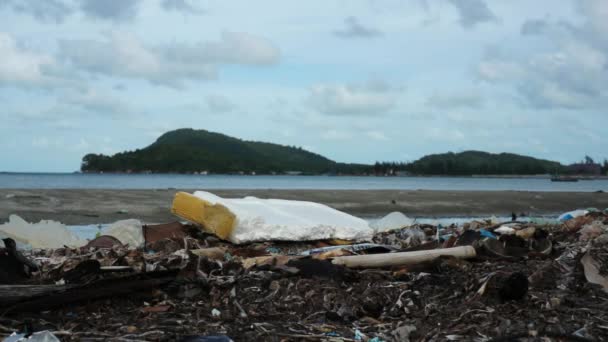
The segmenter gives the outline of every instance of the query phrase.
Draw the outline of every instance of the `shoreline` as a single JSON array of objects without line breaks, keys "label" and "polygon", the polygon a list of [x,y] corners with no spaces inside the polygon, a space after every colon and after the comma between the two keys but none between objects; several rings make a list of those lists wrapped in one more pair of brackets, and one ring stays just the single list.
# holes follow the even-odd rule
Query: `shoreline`
[{"label": "shoreline", "polygon": [[[258,189],[223,190],[207,190],[222,197],[238,197],[253,196],[263,198],[277,198],[318,202],[359,217],[380,217],[394,211],[400,211],[410,217],[453,217],[510,216],[512,212],[525,213],[529,216],[545,216],[558,215],[564,212],[579,208],[595,207],[602,210],[608,207],[608,193],[578,192],[478,191],[402,190],[265,190]],[[174,194],[179,191],[193,192],[193,189],[121,190],[107,189],[0,189],[0,223],[6,222],[10,214],[16,214],[28,221],[55,220],[70,225],[110,223],[121,219],[134,218],[139,219],[146,223],[159,223],[175,221],[176,217],[171,214],[170,209]]]}]

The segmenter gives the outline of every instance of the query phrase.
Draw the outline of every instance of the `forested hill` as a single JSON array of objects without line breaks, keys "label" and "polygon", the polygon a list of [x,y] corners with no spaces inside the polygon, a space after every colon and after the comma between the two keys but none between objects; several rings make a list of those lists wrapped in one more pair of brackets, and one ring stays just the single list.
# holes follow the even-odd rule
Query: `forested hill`
[{"label": "forested hill", "polygon": [[466,151],[459,153],[449,153],[428,155],[412,163],[403,165],[405,170],[413,174],[430,175],[527,175],[550,174],[558,173],[563,171],[564,166],[557,162],[545,160],[509,153],[494,154],[485,152],[475,151]]},{"label": "forested hill", "polygon": [[418,175],[527,175],[560,173],[565,168],[560,163],[509,153],[493,154],[484,152],[472,151],[429,155],[410,163],[377,163],[373,165],[351,164],[338,163],[322,156],[297,147],[285,146],[271,143],[246,141],[225,135],[204,130],[178,129],[164,134],[148,147],[120,153],[110,156],[99,154],[88,154],[83,158],[81,168],[82,172],[186,173],[203,172],[222,174],[239,173],[274,174],[282,174],[294,171],[303,174],[343,174],[358,175],[362,174],[381,175],[411,174]]},{"label": "forested hill", "polygon": [[81,167],[82,172],[144,172],[167,173],[188,173],[206,171],[210,173],[236,173],[240,172],[265,174],[297,171],[307,174],[319,174],[339,171],[338,167],[351,168],[360,168],[365,166],[339,164],[322,156],[302,149],[298,147],[292,147],[269,143],[245,141],[225,135],[204,130],[184,129],[178,129],[164,134],[148,147],[109,156],[98,154],[88,154],[83,159]]}]

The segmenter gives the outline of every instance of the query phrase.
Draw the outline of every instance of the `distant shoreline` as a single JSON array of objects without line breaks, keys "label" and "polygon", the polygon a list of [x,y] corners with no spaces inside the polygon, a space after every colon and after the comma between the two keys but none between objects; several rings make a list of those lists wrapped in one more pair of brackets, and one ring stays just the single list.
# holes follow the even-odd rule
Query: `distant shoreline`
[{"label": "distant shoreline", "polygon": [[[377,175],[371,174],[367,175],[357,174],[338,174],[334,175],[322,174],[300,174],[296,175],[284,174],[234,174],[210,173],[206,174],[184,173],[157,173],[135,172],[80,172],[76,171],[72,172],[22,172],[0,171],[0,175],[4,174],[9,175],[66,175],[135,175],[139,176],[144,175],[172,175],[195,176],[205,177],[210,176],[224,176],[247,177],[336,177],[389,178],[453,178],[508,179],[549,179],[553,176],[547,174],[537,175],[511,175],[507,174],[503,175]],[[586,175],[571,175],[574,177],[584,180],[608,180],[608,175],[596,175],[592,176]]]},{"label": "distant shoreline", "polygon": [[[393,211],[400,211],[411,217],[445,217],[510,216],[511,212],[527,214],[531,216],[542,216],[555,215],[578,208],[595,207],[599,209],[608,208],[608,193],[574,192],[484,191],[383,190],[208,190],[222,197],[235,197],[254,196],[262,198],[276,198],[319,202],[360,217],[376,217],[383,216]],[[170,211],[173,196],[179,190],[173,189],[139,190],[79,189],[0,189],[0,222],[5,222],[10,214],[17,214],[29,221],[37,221],[45,219],[57,220],[66,224],[89,224],[110,223],[121,219],[136,218],[148,223],[170,222],[177,219]],[[189,193],[195,190],[186,189]]]}]

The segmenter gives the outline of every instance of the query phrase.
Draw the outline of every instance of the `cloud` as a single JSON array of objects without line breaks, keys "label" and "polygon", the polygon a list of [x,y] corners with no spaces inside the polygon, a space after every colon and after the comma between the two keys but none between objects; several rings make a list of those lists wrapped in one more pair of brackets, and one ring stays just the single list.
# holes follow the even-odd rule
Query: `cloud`
[{"label": "cloud", "polygon": [[78,0],[80,4],[80,8],[87,16],[98,19],[121,21],[130,20],[134,18],[137,14],[141,0],[105,0],[101,1],[97,0]]},{"label": "cloud", "polygon": [[368,137],[374,140],[381,141],[388,141],[389,139],[383,132],[379,131],[368,131],[364,134]]},{"label": "cloud", "polygon": [[484,103],[484,99],[479,94],[472,92],[459,92],[461,93],[443,94],[435,94],[431,96],[427,99],[427,105],[433,107],[441,109],[460,108],[473,108],[477,109],[483,107]]},{"label": "cloud", "polygon": [[65,40],[60,42],[60,55],[74,67],[92,74],[147,80],[152,83],[178,88],[183,86],[183,82],[187,80],[207,80],[216,78],[218,66],[225,64],[235,64],[260,66],[277,64],[280,58],[280,51],[266,39],[245,33],[229,32],[222,33],[220,40],[215,42],[202,42],[194,45],[178,44],[167,46],[147,46],[141,42],[137,36],[122,32],[112,32],[103,41],[91,40]]},{"label": "cloud", "polygon": [[394,88],[383,82],[369,82],[365,84],[319,84],[311,87],[308,99],[308,103],[319,112],[330,115],[380,115],[385,114],[395,107],[399,90]]},{"label": "cloud", "polygon": [[161,7],[168,11],[175,11],[182,12],[188,14],[203,14],[204,12],[203,10],[193,5],[186,0],[161,0]]},{"label": "cloud", "polygon": [[72,93],[64,97],[61,102],[64,104],[68,104],[91,113],[112,116],[125,116],[132,112],[131,108],[123,101],[108,94],[102,93],[92,89],[89,89],[85,91]]},{"label": "cloud", "polygon": [[604,0],[581,0],[576,2],[580,11],[588,20],[588,24],[592,30],[597,34],[603,35],[603,39],[606,39],[606,35],[608,35],[608,2]]},{"label": "cloud", "polygon": [[236,109],[236,105],[224,96],[220,95],[208,95],[205,99],[208,107],[212,112],[217,113],[225,113],[230,112]]},{"label": "cloud", "polygon": [[360,23],[356,17],[350,16],[345,19],[344,22],[346,26],[344,29],[334,31],[334,34],[340,37],[345,38],[372,38],[377,37],[382,35],[381,31],[368,27],[367,27]]},{"label": "cloud", "polygon": [[7,33],[0,32],[0,56],[2,56],[0,62],[0,86],[4,85],[9,86],[42,87],[59,86],[64,85],[65,81],[49,74],[48,70],[56,67],[56,61],[51,55],[30,51],[18,46],[15,39],[11,35]]},{"label": "cloud", "polygon": [[46,0],[42,1],[36,0],[0,0],[0,8],[9,7],[16,12],[30,15],[43,22],[47,22],[62,23],[68,15],[69,16],[73,11],[73,9],[61,0]]},{"label": "cloud", "polygon": [[280,51],[268,40],[264,38],[246,33],[223,31],[219,41],[204,42],[194,45],[177,44],[166,49],[164,53],[170,58],[188,63],[193,63],[197,61],[214,64],[229,64],[252,65],[260,66],[278,64],[280,57]]},{"label": "cloud", "polygon": [[352,138],[352,134],[348,132],[338,130],[334,129],[330,129],[323,132],[322,131],[321,137],[323,140],[336,141],[340,141],[349,140]]},{"label": "cloud", "polygon": [[460,19],[460,24],[466,29],[474,28],[476,25],[484,23],[497,21],[497,16],[493,13],[484,0],[447,0],[457,9]]},{"label": "cloud", "polygon": [[554,22],[545,21],[541,24],[535,21],[527,21],[535,24],[522,25],[522,33],[535,34],[544,41],[535,48],[526,53],[517,55],[497,54],[487,54],[479,64],[477,70],[479,78],[492,83],[512,85],[525,105],[537,109],[568,109],[601,108],[608,104],[608,90],[605,86],[608,82],[608,41],[604,42],[601,37],[606,37],[599,30],[605,29],[608,35],[608,27],[602,28],[603,21],[608,21],[608,11],[604,12],[604,20],[596,24],[598,13],[602,13],[601,2],[587,0],[583,3],[597,3],[595,12],[587,14],[587,21],[579,26],[564,21]]},{"label": "cloud", "polygon": [[549,25],[545,20],[535,19],[529,19],[531,20],[527,20],[523,23],[520,31],[522,35],[537,35],[545,33],[548,29]]}]

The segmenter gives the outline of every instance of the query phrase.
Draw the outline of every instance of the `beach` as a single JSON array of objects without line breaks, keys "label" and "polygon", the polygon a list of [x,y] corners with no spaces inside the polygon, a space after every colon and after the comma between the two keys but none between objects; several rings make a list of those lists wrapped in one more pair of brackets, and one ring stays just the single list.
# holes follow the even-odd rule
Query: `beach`
[{"label": "beach", "polygon": [[[451,217],[510,216],[512,212],[526,214],[532,216],[551,216],[578,208],[595,207],[599,209],[608,208],[608,194],[601,192],[537,192],[515,191],[440,191],[418,190],[232,190],[212,190],[213,193],[223,197],[236,197],[253,196],[261,198],[275,198],[318,202],[360,217],[380,217],[394,211],[400,211],[411,217]],[[10,214],[17,214],[28,221],[53,220],[72,225],[108,223],[127,218],[135,218],[147,223],[171,222],[177,218],[170,213],[173,196],[178,191],[194,192],[194,189],[123,190],[95,189],[0,189],[0,222],[6,222]]]}]

